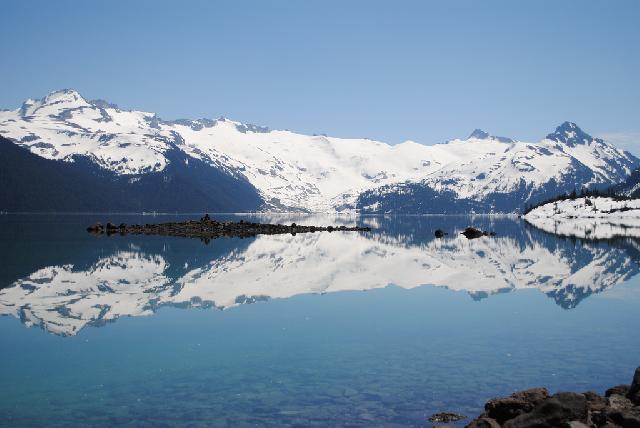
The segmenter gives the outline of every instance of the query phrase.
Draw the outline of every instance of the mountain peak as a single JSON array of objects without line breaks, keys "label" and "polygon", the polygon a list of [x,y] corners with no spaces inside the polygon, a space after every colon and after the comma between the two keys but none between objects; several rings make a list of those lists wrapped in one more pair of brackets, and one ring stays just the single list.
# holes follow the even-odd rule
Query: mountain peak
[{"label": "mountain peak", "polygon": [[475,129],[469,136],[468,138],[471,139],[471,138],[480,139],[485,139],[489,138],[489,134],[486,132],[480,129]]},{"label": "mountain peak", "polygon": [[57,90],[50,93],[42,100],[42,104],[67,103],[74,103],[79,101],[86,103],[86,101],[80,94],[80,93],[73,89],[63,89],[61,90]]},{"label": "mountain peak", "polygon": [[478,139],[483,140],[487,139],[496,140],[503,143],[511,143],[514,141],[511,139],[506,137],[502,137],[491,135],[481,129],[476,129],[469,135],[468,139]]},{"label": "mountain peak", "polygon": [[585,144],[595,140],[592,136],[586,133],[573,122],[565,121],[556,128],[555,132],[547,135],[547,139],[563,143],[572,147],[581,144]]}]

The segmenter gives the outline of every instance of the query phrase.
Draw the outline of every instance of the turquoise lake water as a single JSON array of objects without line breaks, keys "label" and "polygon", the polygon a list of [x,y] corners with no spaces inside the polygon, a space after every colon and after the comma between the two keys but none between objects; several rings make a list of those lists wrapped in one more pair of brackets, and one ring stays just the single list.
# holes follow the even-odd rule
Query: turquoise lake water
[{"label": "turquoise lake water", "polygon": [[[95,220],[134,223],[171,221],[177,216],[28,216],[0,215],[0,335],[2,346],[0,370],[0,426],[191,426],[434,426],[426,420],[434,412],[451,411],[472,416],[480,412],[486,399],[529,387],[544,386],[552,390],[599,391],[629,381],[640,360],[640,326],[639,242],[632,239],[592,241],[556,237],[533,228],[514,218],[460,217],[306,217],[302,215],[243,217],[282,223],[371,225],[371,233],[326,233],[268,236],[247,239],[225,238],[205,243],[195,239],[149,236],[91,236],[84,229]],[[468,225],[495,231],[498,236],[467,240],[458,233]],[[432,236],[436,227],[450,233],[439,241]]]}]

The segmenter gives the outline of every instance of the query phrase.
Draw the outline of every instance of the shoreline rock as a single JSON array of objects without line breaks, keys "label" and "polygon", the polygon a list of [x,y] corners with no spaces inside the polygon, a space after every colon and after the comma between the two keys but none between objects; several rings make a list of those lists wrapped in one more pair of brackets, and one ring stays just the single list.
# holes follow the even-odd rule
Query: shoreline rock
[{"label": "shoreline rock", "polygon": [[137,224],[129,225],[123,223],[119,225],[108,222],[106,226],[101,223],[96,223],[86,228],[89,233],[100,235],[104,234],[109,235],[118,234],[122,235],[133,234],[156,235],[199,238],[207,242],[211,239],[215,239],[223,237],[251,237],[261,234],[288,234],[324,232],[341,232],[345,231],[366,232],[371,231],[370,227],[351,226],[305,226],[294,223],[290,225],[257,223],[241,220],[237,222],[220,222],[213,219],[207,214],[199,220],[191,220],[180,222],[172,222],[156,224],[147,224],[141,225]]},{"label": "shoreline rock", "polygon": [[485,404],[485,412],[470,422],[466,428],[527,428],[560,427],[576,428],[591,427],[624,428],[640,428],[640,366],[635,372],[631,385],[619,385],[608,389],[603,397],[592,391],[582,393],[568,392],[559,392],[550,396],[545,388],[535,388],[517,392],[509,396],[492,399]]}]

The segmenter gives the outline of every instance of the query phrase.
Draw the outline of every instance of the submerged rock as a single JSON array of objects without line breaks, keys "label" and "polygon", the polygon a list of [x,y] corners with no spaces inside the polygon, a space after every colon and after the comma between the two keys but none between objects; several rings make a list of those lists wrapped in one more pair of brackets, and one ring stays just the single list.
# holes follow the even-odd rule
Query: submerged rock
[{"label": "submerged rock", "polygon": [[[206,243],[213,239],[224,237],[251,237],[260,234],[291,234],[321,231],[356,231],[360,232],[371,231],[369,227],[354,226],[350,227],[342,226],[304,226],[293,223],[289,226],[278,224],[265,224],[249,222],[242,220],[238,222],[218,222],[206,214],[198,221],[191,221],[138,225],[127,225],[123,223],[118,226],[108,222],[106,229],[107,234],[112,234],[117,232],[121,234],[129,234],[161,235],[200,238]],[[103,234],[106,230],[99,222],[87,228],[88,233]]]}]

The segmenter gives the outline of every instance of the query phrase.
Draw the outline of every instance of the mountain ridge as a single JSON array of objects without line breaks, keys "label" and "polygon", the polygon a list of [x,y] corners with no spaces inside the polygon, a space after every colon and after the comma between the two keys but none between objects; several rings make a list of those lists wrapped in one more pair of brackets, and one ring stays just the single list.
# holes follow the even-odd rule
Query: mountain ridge
[{"label": "mountain ridge", "polygon": [[[393,207],[406,207],[404,212],[454,212],[474,206],[476,212],[513,212],[528,202],[566,190],[568,186],[595,187],[616,184],[628,176],[640,163],[636,157],[587,134],[571,122],[565,122],[539,143],[529,143],[491,135],[478,129],[465,140],[456,139],[429,146],[409,141],[393,146],[376,140],[338,138],[319,135],[312,136],[233,121],[225,118],[163,120],[154,113],[123,109],[104,100],[87,101],[75,90],[68,89],[53,92],[38,100],[28,98],[19,109],[0,111],[0,135],[40,157],[70,164],[80,155],[100,168],[122,177],[143,177],[149,174],[162,174],[171,162],[167,154],[176,150],[184,154],[183,161],[201,162],[229,177],[250,183],[261,199],[259,210],[323,212],[332,211],[397,212]],[[437,194],[444,205],[434,206],[424,198]],[[407,188],[415,189],[407,199]]]}]

